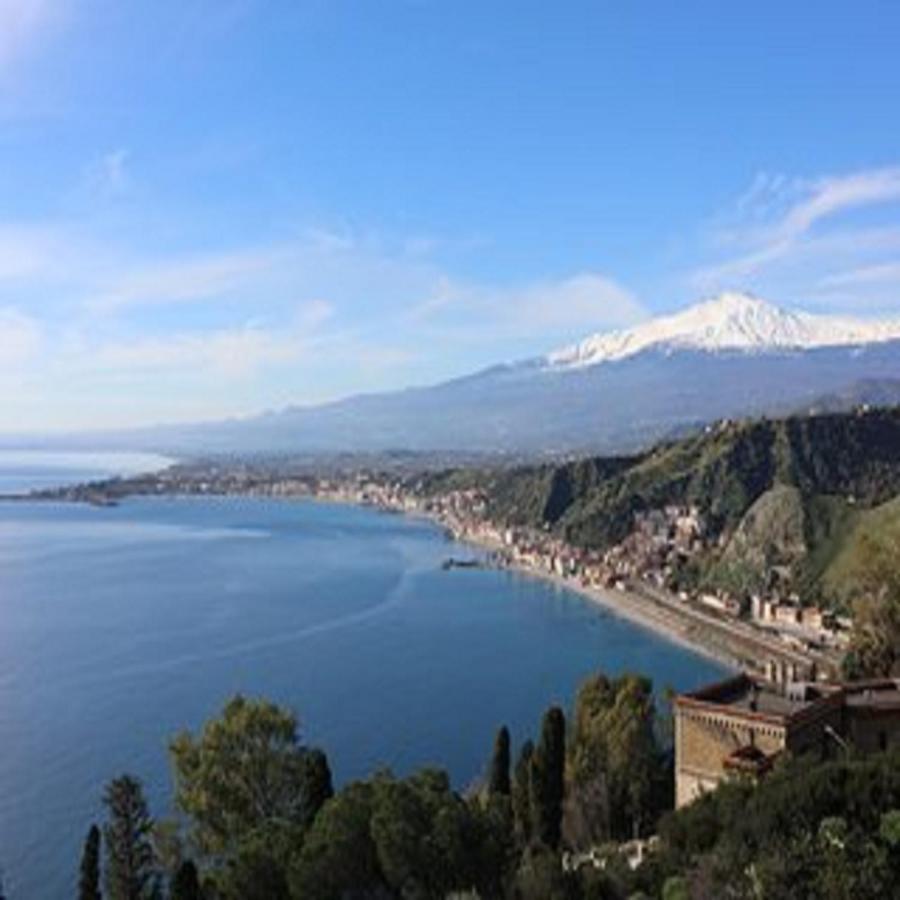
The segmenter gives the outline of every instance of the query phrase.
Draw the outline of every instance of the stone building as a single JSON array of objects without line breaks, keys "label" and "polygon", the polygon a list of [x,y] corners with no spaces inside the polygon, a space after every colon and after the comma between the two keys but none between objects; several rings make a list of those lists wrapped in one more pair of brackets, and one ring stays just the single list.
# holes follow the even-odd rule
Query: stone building
[{"label": "stone building", "polygon": [[860,752],[875,752],[900,745],[900,682],[891,679],[843,684],[790,683],[778,685],[743,674],[675,698],[676,806],[683,806],[724,779],[738,775],[755,778],[763,777],[780,754],[814,753],[824,758],[852,746]]}]

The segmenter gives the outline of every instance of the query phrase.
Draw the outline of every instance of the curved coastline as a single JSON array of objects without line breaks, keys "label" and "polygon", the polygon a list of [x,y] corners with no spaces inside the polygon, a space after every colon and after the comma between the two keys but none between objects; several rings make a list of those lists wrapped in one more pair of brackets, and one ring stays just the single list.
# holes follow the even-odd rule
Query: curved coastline
[{"label": "curved coastline", "polygon": [[[584,600],[610,613],[639,626],[673,644],[719,664],[738,669],[744,665],[744,660],[725,648],[702,641],[692,636],[689,626],[674,615],[629,590],[605,591],[585,585],[575,579],[568,578],[519,563],[508,563],[499,568],[521,576],[551,584],[558,588],[575,594]],[[458,535],[438,518],[421,512],[406,514],[411,517],[430,522],[440,528],[448,538],[492,554],[503,548],[491,542],[477,539],[470,535]]]},{"label": "curved coastline", "polygon": [[[577,595],[583,600],[654,634],[672,644],[718,664],[739,670],[746,665],[746,661],[725,647],[705,641],[693,636],[690,627],[676,616],[630,590],[603,591],[583,584],[578,581],[519,563],[509,563],[495,567],[530,579],[540,581]],[[421,521],[439,529],[447,539],[476,548],[492,556],[503,549],[500,544],[468,534],[459,534],[438,516],[419,510],[403,510],[336,496],[303,497],[304,501],[346,505],[368,509],[390,515],[402,515],[408,519]]]}]

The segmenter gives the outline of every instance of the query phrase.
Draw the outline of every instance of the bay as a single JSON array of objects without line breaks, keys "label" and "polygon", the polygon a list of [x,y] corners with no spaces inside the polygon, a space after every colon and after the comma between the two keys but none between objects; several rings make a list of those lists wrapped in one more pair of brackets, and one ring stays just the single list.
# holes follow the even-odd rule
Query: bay
[{"label": "bay", "polygon": [[541,713],[551,702],[569,705],[578,683],[594,670],[644,672],[660,687],[691,688],[722,674],[722,667],[546,582],[492,569],[442,570],[443,559],[472,555],[472,549],[456,545],[431,523],[353,506],[268,500],[143,498],[112,508],[21,502],[0,504],[0,858],[9,899],[72,896],[84,832],[102,813],[100,798],[105,781],[127,770],[144,780],[154,815],[168,815],[172,791],[165,743],[179,728],[198,728],[236,692],[270,698],[296,709],[305,741],[325,748],[339,784],[385,766],[402,775],[427,764],[445,766],[460,789],[482,775],[497,726],[506,722],[516,743],[537,732]]}]

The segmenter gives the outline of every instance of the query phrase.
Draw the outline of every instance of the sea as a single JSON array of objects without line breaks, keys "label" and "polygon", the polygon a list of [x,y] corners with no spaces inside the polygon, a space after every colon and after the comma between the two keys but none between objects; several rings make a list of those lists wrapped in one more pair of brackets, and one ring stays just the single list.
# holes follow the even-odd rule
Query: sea
[{"label": "sea", "polygon": [[[74,896],[82,842],[91,823],[102,820],[102,786],[125,771],[141,778],[154,816],[172,815],[172,786],[167,744],[182,729],[197,730],[235,694],[269,698],[296,711],[303,742],[325,749],[338,785],[385,767],[402,776],[424,766],[443,766],[461,791],[484,775],[496,728],[506,723],[516,748],[527,736],[537,736],[541,714],[552,703],[569,707],[579,683],[593,672],[639,671],[652,677],[657,688],[690,689],[724,674],[723,667],[546,581],[489,568],[443,568],[446,558],[479,558],[481,550],[456,543],[429,521],[349,505],[245,498],[132,498],[113,508],[19,500],[0,502],[0,866],[7,900],[41,900]],[[0,494],[158,468],[166,460],[125,455],[0,454]]]}]

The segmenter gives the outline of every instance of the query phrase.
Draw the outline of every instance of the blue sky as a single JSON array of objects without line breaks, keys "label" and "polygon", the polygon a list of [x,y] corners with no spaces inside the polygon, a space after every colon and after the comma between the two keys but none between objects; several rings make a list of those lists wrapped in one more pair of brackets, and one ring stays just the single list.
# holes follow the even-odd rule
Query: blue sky
[{"label": "blue sky", "polygon": [[900,3],[671,3],[276,0],[0,0],[0,430],[64,429],[212,418],[439,380],[499,361],[541,353],[592,332],[627,325],[724,289],[749,290],[788,307],[900,317]]}]

